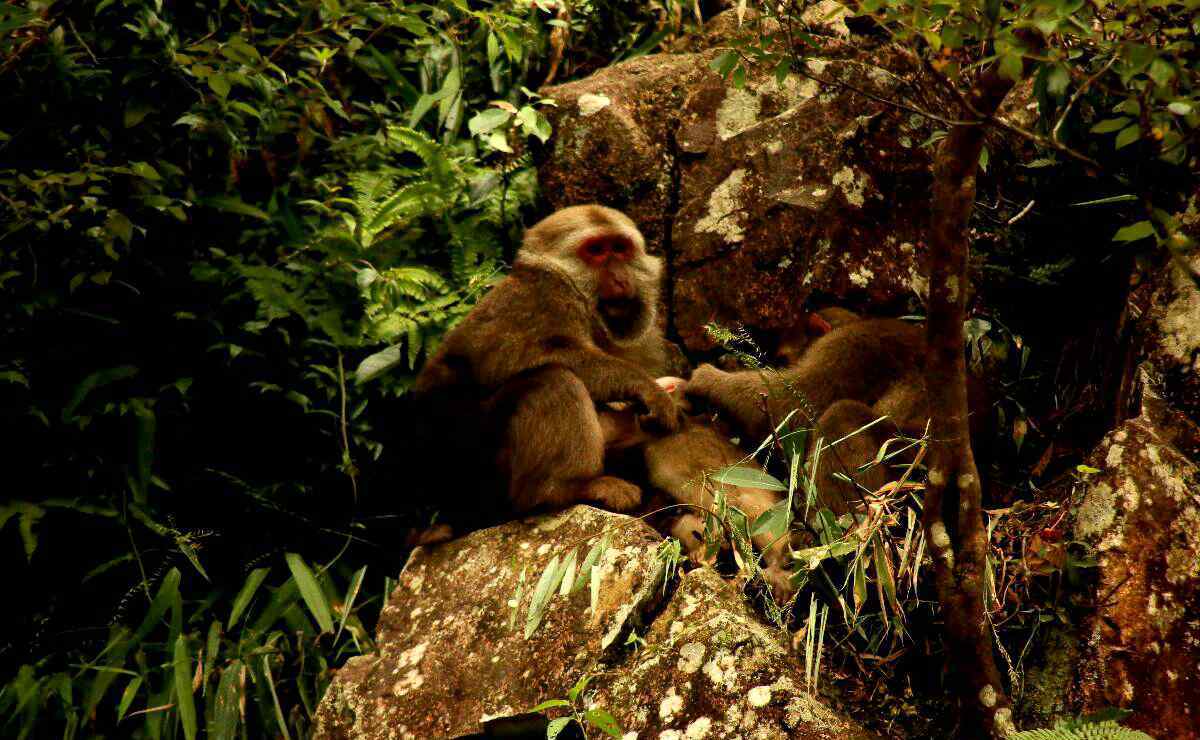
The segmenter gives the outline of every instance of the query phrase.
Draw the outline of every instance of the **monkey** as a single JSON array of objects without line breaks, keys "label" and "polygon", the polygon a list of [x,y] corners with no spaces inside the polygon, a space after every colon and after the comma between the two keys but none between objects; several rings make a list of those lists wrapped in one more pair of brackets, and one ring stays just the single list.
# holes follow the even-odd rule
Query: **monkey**
[{"label": "monkey", "polygon": [[[788,366],[795,364],[810,344],[816,339],[837,327],[862,320],[860,315],[847,309],[838,307],[829,307],[814,311],[801,311],[796,322],[778,334],[772,358],[777,364]],[[717,364],[721,369],[733,372],[745,367],[736,355],[728,354],[718,359]]]},{"label": "monkey", "polygon": [[828,307],[814,312],[805,312],[793,326],[782,332],[778,338],[774,354],[775,359],[783,366],[794,366],[812,342],[836,328],[863,320],[859,314],[841,307]]},{"label": "monkey", "polygon": [[[764,437],[791,412],[799,416],[791,426],[813,426],[817,431],[810,439],[810,450],[818,435],[828,443],[841,440],[835,448],[822,452],[816,473],[821,492],[829,494],[822,503],[838,513],[846,511],[858,496],[859,487],[840,480],[834,473],[872,460],[883,441],[897,434],[922,434],[929,412],[921,365],[926,348],[924,327],[895,319],[856,319],[850,311],[832,316],[838,325],[805,347],[793,338],[791,348],[801,347],[793,365],[778,372],[744,371],[729,373],[707,364],[695,369],[685,388],[691,398],[705,401],[732,420],[737,428],[759,439]],[[874,491],[888,481],[882,466],[873,466],[860,476],[859,486]],[[978,384],[972,382],[969,392],[978,399],[980,395]],[[864,431],[853,433],[882,417],[888,418]],[[976,411],[971,421],[979,424],[985,415]]]},{"label": "monkey", "polygon": [[[703,418],[686,416],[679,430],[667,435],[651,434],[642,428],[632,410],[621,404],[609,404],[600,414],[606,447],[612,451],[640,446],[649,483],[675,504],[688,504],[698,507],[672,516],[666,533],[678,539],[691,557],[699,561],[708,544],[705,540],[706,518],[703,512],[715,512],[716,501],[710,486],[721,491],[728,503],[743,512],[751,523],[783,499],[776,491],[715,481],[711,477],[720,470],[735,465],[758,468],[757,464],[729,440],[728,436]],[[775,598],[781,602],[789,601],[794,591],[786,565],[789,559],[787,538],[761,534],[751,538],[754,544],[762,553],[763,563],[761,571]],[[663,377],[655,381],[688,409],[684,391],[687,382],[678,377]]]},{"label": "monkey", "polygon": [[511,508],[522,513],[541,508],[559,509],[578,502],[590,502],[618,512],[635,509],[643,497],[638,485],[603,473],[604,433],[596,405],[623,400],[636,405],[642,427],[669,433],[679,429],[682,413],[674,400],[654,382],[652,371],[665,365],[665,342],[657,325],[657,307],[662,269],[660,260],[646,253],[644,238],[632,220],[619,211],[595,204],[558,210],[526,231],[511,272],[489,291],[445,338],[419,373],[413,388],[418,397],[462,399],[486,419],[485,442],[506,485]]}]

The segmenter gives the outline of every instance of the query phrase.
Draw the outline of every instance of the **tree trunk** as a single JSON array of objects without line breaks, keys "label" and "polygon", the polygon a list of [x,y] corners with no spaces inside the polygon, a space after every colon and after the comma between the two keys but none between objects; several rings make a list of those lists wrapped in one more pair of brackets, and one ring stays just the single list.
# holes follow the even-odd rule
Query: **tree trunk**
[{"label": "tree trunk", "polygon": [[[967,291],[968,223],[974,204],[978,164],[987,125],[955,125],[939,147],[935,158],[928,273],[927,354],[925,372],[931,412],[931,437],[928,484],[925,498],[923,523],[934,564],[936,589],[942,608],[951,660],[959,674],[963,693],[959,738],[1004,737],[1013,731],[1011,706],[993,655],[992,631],[985,609],[988,544],[982,518],[980,477],[969,444],[963,326]],[[982,75],[967,96],[968,118],[991,119],[1014,84],[998,75],[994,67]],[[957,518],[950,527],[946,522],[957,499]]]}]

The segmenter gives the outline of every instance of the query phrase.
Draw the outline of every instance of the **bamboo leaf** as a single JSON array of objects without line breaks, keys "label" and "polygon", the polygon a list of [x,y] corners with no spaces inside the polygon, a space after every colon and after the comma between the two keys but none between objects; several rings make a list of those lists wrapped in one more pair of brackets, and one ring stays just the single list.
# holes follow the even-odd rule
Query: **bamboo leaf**
[{"label": "bamboo leaf", "polygon": [[745,466],[731,466],[720,470],[714,478],[715,483],[745,487],[761,488],[767,490],[782,491],[788,490],[787,486],[776,478],[757,468]]},{"label": "bamboo leaf", "polygon": [[256,569],[250,573],[239,592],[235,598],[227,625],[227,629],[232,629],[246,609],[263,581],[269,572],[269,568],[264,567]]},{"label": "bamboo leaf", "polygon": [[235,661],[222,671],[215,696],[213,710],[207,727],[209,740],[234,740],[238,735],[237,731],[239,720],[239,675],[243,664],[239,661]]},{"label": "bamboo leaf", "polygon": [[192,664],[188,649],[186,636],[181,634],[175,642],[174,651],[174,685],[177,702],[177,708],[180,720],[187,740],[194,740],[197,733],[197,725],[196,712],[192,690]]},{"label": "bamboo leaf", "polygon": [[[285,740],[290,740],[290,734],[284,719],[283,711],[276,692],[275,686],[268,662],[268,656],[264,655],[262,659],[263,665],[263,671],[271,696],[276,719]],[[361,574],[365,572],[366,566],[358,572]]]},{"label": "bamboo leaf", "polygon": [[321,588],[309,567],[297,553],[287,553],[285,557],[301,596],[313,617],[317,622],[322,632],[333,632],[333,623],[329,604]]},{"label": "bamboo leaf", "polygon": [[345,626],[347,620],[352,611],[353,606],[366,573],[367,567],[365,565],[355,573],[348,588],[346,597],[343,602],[341,618],[334,642],[339,638]]},{"label": "bamboo leaf", "polygon": [[123,693],[117,708],[117,719],[118,723],[122,720],[137,695],[143,681],[142,676],[135,676],[129,683]]}]

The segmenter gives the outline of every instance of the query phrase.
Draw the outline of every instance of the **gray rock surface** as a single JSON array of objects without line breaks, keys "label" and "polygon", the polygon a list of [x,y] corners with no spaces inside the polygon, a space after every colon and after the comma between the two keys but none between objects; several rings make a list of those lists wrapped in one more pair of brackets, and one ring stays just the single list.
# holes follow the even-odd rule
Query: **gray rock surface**
[{"label": "gray rock surface", "polygon": [[[594,676],[580,700],[582,708],[604,708],[616,718],[627,738],[864,738],[870,736],[803,690],[803,667],[787,650],[778,633],[761,624],[746,608],[741,595],[710,570],[700,569],[664,584],[665,568],[657,553],[661,538],[642,522],[581,505],[562,513],[485,529],[437,547],[415,551],[380,618],[377,654],[353,658],[337,673],[317,712],[316,738],[443,738],[479,732],[485,721],[521,714],[544,700],[563,697],[583,675]],[[596,597],[582,566],[561,581],[573,585],[582,576],[583,587],[571,593],[571,586],[556,587],[540,624],[527,640],[525,627],[529,604],[546,564],[573,551],[580,567],[589,549],[605,535],[609,544],[597,561]],[[631,631],[645,639],[636,651],[625,644]]]}]

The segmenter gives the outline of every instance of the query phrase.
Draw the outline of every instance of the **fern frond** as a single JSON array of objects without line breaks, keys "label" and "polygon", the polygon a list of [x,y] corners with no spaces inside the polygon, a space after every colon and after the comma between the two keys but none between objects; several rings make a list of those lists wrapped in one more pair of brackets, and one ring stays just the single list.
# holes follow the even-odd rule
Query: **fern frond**
[{"label": "fern frond", "polygon": [[421,132],[406,127],[389,127],[389,140],[397,143],[400,150],[414,152],[422,161],[428,170],[431,181],[443,190],[456,189],[457,179],[456,169],[447,148],[431,139]]},{"label": "fern frond", "polygon": [[1037,729],[1019,732],[1010,737],[1014,740],[1155,740],[1151,736],[1139,731],[1123,727],[1110,719],[1102,722],[1082,723],[1075,721],[1064,721],[1057,723],[1052,729]]},{"label": "fern frond", "polygon": [[364,222],[364,230],[374,235],[387,228],[409,221],[418,216],[441,207],[442,202],[440,189],[432,182],[418,181],[404,185],[375,206],[372,216]]}]

